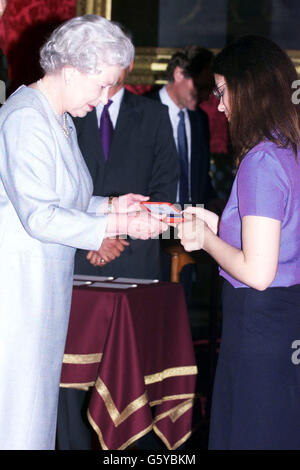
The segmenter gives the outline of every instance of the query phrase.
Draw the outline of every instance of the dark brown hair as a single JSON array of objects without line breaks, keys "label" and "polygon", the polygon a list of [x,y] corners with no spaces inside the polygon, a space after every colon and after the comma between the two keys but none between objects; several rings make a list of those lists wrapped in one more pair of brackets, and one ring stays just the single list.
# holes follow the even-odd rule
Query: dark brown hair
[{"label": "dark brown hair", "polygon": [[263,37],[250,35],[243,37],[223,49],[215,58],[213,62],[213,72],[224,76],[229,91],[230,107],[230,120],[229,125],[232,145],[239,163],[247,152],[261,141],[268,140],[274,142],[277,146],[285,148],[290,147],[297,157],[297,149],[300,142],[299,115],[299,107],[292,102],[292,84],[298,77],[293,63],[284,51],[272,41]]},{"label": "dark brown hair", "polygon": [[196,45],[192,45],[184,48],[174,53],[168,63],[166,74],[169,82],[174,81],[174,72],[176,67],[178,66],[183,69],[183,73],[186,78],[194,78],[202,72],[202,70],[210,66],[212,62],[213,58],[213,53],[209,50]]}]

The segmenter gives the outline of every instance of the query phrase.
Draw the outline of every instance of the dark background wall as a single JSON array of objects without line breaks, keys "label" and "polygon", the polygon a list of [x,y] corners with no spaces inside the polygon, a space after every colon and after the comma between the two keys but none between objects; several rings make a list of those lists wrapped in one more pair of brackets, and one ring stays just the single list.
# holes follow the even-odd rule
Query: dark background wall
[{"label": "dark background wall", "polygon": [[[271,38],[284,48],[300,50],[300,0],[112,0],[112,19],[121,23],[132,33],[134,43],[138,47],[182,47],[189,44],[197,44],[210,48],[221,48],[229,42],[242,35],[252,33],[264,35]],[[0,46],[8,58],[10,74],[13,89],[21,83],[28,83],[39,76],[38,60],[39,48],[53,28],[61,22],[75,15],[76,0],[8,0],[8,4],[0,24]]]},{"label": "dark background wall", "polygon": [[258,34],[269,37],[277,42],[282,47],[286,49],[300,49],[300,0],[295,0],[112,0],[112,19],[124,24],[132,33],[136,46],[145,47],[181,47],[187,44],[197,43],[205,47],[216,48],[221,48],[236,38],[246,34]]},{"label": "dark background wall", "polygon": [[119,22],[125,26],[132,33],[134,45],[141,47],[149,47],[158,45],[159,9],[160,0],[112,0],[112,20]]}]

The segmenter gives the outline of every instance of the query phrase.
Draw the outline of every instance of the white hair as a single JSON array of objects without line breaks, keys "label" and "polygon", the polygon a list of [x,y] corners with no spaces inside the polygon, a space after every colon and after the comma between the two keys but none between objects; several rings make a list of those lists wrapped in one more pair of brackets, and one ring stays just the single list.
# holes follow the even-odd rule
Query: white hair
[{"label": "white hair", "polygon": [[115,65],[125,68],[134,60],[134,47],[130,39],[124,33],[120,27],[104,18],[96,15],[83,15],[85,16],[73,18],[55,29],[48,40],[40,50],[40,64],[45,73],[55,73],[65,66],[72,66],[84,73],[95,74],[101,71],[102,66]]}]

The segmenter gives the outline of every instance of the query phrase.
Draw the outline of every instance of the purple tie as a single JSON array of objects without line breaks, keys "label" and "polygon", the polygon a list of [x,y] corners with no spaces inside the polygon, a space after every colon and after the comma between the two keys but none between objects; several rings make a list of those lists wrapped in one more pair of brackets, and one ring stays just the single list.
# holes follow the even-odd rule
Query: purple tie
[{"label": "purple tie", "polygon": [[111,143],[113,135],[113,126],[110,117],[108,109],[112,102],[112,100],[108,100],[108,102],[103,108],[100,121],[100,136],[102,144],[105,160],[107,160]]}]

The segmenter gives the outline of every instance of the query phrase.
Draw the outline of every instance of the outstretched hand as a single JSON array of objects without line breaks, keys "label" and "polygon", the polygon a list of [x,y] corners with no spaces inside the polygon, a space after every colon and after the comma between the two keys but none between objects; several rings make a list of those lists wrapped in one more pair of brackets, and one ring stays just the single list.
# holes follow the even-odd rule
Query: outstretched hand
[{"label": "outstretched hand", "polygon": [[184,221],[178,225],[178,235],[179,239],[185,250],[189,252],[199,250],[203,248],[205,227],[206,225],[204,221],[192,214],[185,213]]},{"label": "outstretched hand", "polygon": [[134,216],[128,215],[127,230],[128,235],[135,238],[142,239],[156,238],[160,234],[168,229],[168,223],[164,222],[163,217],[157,215],[153,216],[146,212],[147,211],[143,211],[138,214]]},{"label": "outstretched hand", "polygon": [[137,212],[109,214],[107,222],[105,236],[113,238],[117,235],[127,235],[133,238],[141,239],[145,240],[151,238],[157,238],[159,234],[160,234],[168,229],[168,225],[164,220],[164,216],[158,215],[153,216],[148,211],[140,209],[141,211]]},{"label": "outstretched hand", "polygon": [[219,220],[219,216],[213,212],[210,211],[201,207],[188,207],[187,209],[183,211],[184,217],[188,214],[194,215],[198,218],[205,222],[212,232],[216,235],[218,231]]},{"label": "outstretched hand", "polygon": [[138,194],[129,193],[129,194],[114,198],[112,203],[113,207],[113,212],[118,213],[140,212],[141,208],[140,202],[146,201],[149,200],[149,197]]}]

